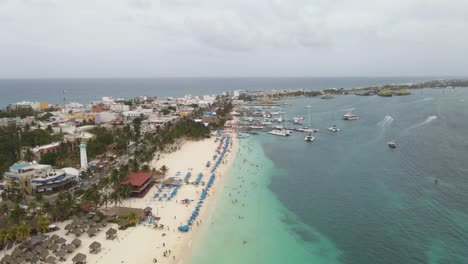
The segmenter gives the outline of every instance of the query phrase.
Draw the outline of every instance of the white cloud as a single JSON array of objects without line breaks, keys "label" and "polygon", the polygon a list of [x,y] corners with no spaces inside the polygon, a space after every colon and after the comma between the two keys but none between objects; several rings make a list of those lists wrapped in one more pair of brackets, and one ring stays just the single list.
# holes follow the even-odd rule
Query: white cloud
[{"label": "white cloud", "polygon": [[[146,69],[158,69],[158,74],[178,76],[223,74],[244,75],[361,75],[461,74],[468,67],[468,63],[459,58],[464,57],[468,43],[468,0],[439,1],[435,0],[331,0],[240,0],[236,1],[218,0],[38,0],[0,0],[0,58],[0,77],[37,76],[114,76],[115,64],[119,63],[119,72],[132,77],[143,72],[150,74]],[[430,61],[440,61],[441,65],[434,67],[423,62],[430,57]],[[278,64],[272,65],[272,58],[278,59]],[[361,67],[354,67],[357,59]],[[435,72],[445,68],[447,72]]]}]

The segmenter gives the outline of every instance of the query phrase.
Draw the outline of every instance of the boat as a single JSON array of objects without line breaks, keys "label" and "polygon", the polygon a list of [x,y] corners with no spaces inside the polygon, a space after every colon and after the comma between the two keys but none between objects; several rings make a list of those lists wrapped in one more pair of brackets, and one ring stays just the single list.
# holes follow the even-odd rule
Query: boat
[{"label": "boat", "polygon": [[316,138],[312,136],[312,133],[310,133],[305,137],[305,141],[310,142],[314,141],[315,139]]},{"label": "boat", "polygon": [[332,126],[328,128],[329,131],[334,132],[339,132],[340,130],[340,129],[336,127],[337,126],[333,124]]},{"label": "boat", "polygon": [[240,140],[242,138],[246,138],[250,136],[250,134],[246,133],[244,133],[240,132],[240,134],[239,132],[237,136]]},{"label": "boat", "polygon": [[302,117],[294,117],[293,120],[293,124],[300,125],[302,125],[304,121],[304,118]]},{"label": "boat", "polygon": [[282,136],[290,136],[291,134],[289,130],[283,129],[276,129],[272,130],[266,133],[273,135]]},{"label": "boat", "polygon": [[251,129],[262,129],[265,127],[261,126],[257,126],[253,125],[248,127]]},{"label": "boat", "polygon": [[344,121],[345,120],[355,120],[359,119],[359,117],[351,112],[349,112],[347,113],[343,116]]},{"label": "boat", "polygon": [[326,94],[322,96],[321,99],[333,99],[334,97],[333,96],[329,94]]},{"label": "boat", "polygon": [[387,143],[390,148],[396,148],[397,146],[395,142],[396,141],[391,140],[393,141],[390,141]]}]

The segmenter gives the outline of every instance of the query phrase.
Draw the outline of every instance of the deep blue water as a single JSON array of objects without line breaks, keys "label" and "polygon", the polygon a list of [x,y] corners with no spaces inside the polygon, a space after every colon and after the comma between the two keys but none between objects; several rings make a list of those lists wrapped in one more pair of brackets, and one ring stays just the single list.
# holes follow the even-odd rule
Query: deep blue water
[{"label": "deep blue water", "polygon": [[182,96],[186,94],[194,95],[219,93],[227,91],[240,90],[262,90],[296,88],[315,89],[361,87],[380,84],[416,82],[435,78],[422,77],[350,78],[344,78],[172,78],[102,79],[0,79],[0,107],[5,107],[10,103],[24,100],[33,101],[46,101],[52,103],[63,103],[63,90],[67,90],[65,94],[67,101],[86,103],[93,100],[97,100],[104,96],[112,96],[116,98],[130,98],[142,95],[163,97],[168,96]]}]

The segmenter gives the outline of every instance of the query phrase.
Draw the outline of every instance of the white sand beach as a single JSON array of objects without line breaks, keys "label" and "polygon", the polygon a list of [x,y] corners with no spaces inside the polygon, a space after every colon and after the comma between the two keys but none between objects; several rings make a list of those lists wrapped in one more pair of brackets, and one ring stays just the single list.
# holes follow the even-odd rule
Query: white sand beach
[{"label": "white sand beach", "polygon": [[[201,210],[196,222],[192,226],[189,232],[185,233],[176,230],[181,225],[186,225],[204,186],[197,186],[190,184],[182,186],[172,201],[160,201],[152,198],[157,189],[156,185],[142,198],[131,198],[124,201],[122,206],[138,208],[152,207],[154,215],[161,217],[159,223],[165,225],[164,229],[154,229],[152,224],[145,224],[129,228],[124,231],[118,231],[119,240],[111,241],[98,237],[103,244],[102,253],[90,256],[88,263],[154,263],[155,259],[159,263],[181,263],[186,256],[183,252],[188,251],[202,225],[209,222],[211,212],[211,208],[216,197],[216,192],[222,184],[223,177],[230,166],[237,151],[237,139],[231,134],[231,145],[222,162],[216,171],[216,179]],[[183,144],[180,150],[170,154],[166,154],[161,158],[152,162],[153,167],[160,168],[163,164],[169,168],[167,177],[173,176],[180,170],[180,178],[184,177],[189,169],[193,169],[190,181],[194,181],[198,174],[203,173],[202,181],[209,181],[211,167],[206,168],[206,162],[210,160],[213,164],[213,156],[219,143],[213,138],[200,141],[189,141]],[[188,205],[181,204],[181,200],[187,198],[195,201]],[[166,257],[162,256],[165,250],[171,253]]]},{"label": "white sand beach", "polygon": [[[228,150],[216,171],[216,178],[211,188],[196,220],[188,232],[182,232],[178,230],[179,226],[186,225],[198,201],[202,190],[206,186],[183,183],[175,197],[169,201],[153,198],[160,184],[154,185],[144,198],[132,198],[124,200],[122,206],[143,209],[150,206],[154,216],[160,217],[158,224],[163,224],[164,228],[154,228],[154,224],[146,223],[118,231],[116,240],[106,240],[106,231],[111,227],[118,230],[117,224],[109,223],[98,232],[96,236],[90,237],[85,233],[78,237],[72,234],[68,234],[64,227],[73,221],[69,220],[59,223],[55,223],[59,228],[59,230],[45,234],[49,236],[56,234],[66,239],[66,244],[70,244],[73,239],[77,238],[82,241],[82,245],[72,253],[65,256],[66,263],[72,263],[72,259],[78,252],[87,255],[86,262],[90,264],[99,263],[113,264],[118,263],[182,263],[188,258],[191,245],[204,225],[209,223],[218,190],[222,189],[223,179],[231,165],[238,148],[237,139],[232,133]],[[203,173],[202,182],[207,182],[211,174],[212,167],[205,167],[208,160],[214,165],[213,157],[219,145],[219,140],[215,143],[215,137],[199,141],[187,141],[175,152],[163,155],[159,160],[152,160],[151,167],[159,168],[164,165],[168,167],[166,178],[174,176],[178,171],[182,180],[190,169],[192,173],[189,183],[195,181],[199,173]],[[101,243],[101,251],[95,255],[90,253],[89,245],[95,241]],[[183,199],[194,200],[189,204],[182,204]],[[4,253],[11,254],[12,249]]]}]

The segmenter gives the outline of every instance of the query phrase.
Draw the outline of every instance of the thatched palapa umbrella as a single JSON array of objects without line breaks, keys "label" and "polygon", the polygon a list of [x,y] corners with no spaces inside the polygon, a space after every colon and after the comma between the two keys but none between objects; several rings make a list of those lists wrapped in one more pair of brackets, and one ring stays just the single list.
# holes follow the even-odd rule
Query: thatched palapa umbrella
[{"label": "thatched palapa umbrella", "polygon": [[87,232],[90,237],[94,236],[97,232],[98,231],[94,228],[89,228]]},{"label": "thatched palapa umbrella", "polygon": [[56,256],[60,258],[63,258],[66,254],[67,256],[67,251],[64,250],[66,249],[61,249],[55,253]]},{"label": "thatched palapa umbrella", "polygon": [[99,242],[95,241],[94,242],[90,244],[89,249],[90,247],[90,252],[93,253],[98,253],[101,249],[101,244]]},{"label": "thatched palapa umbrella", "polygon": [[45,262],[48,263],[55,263],[56,259],[54,256],[50,256],[46,258]]},{"label": "thatched palapa umbrella", "polygon": [[71,243],[75,248],[78,248],[81,244],[82,243],[80,239],[75,238]]},{"label": "thatched palapa umbrella", "polygon": [[71,253],[74,251],[75,251],[76,247],[74,245],[70,244],[69,244],[65,246],[64,249],[66,252]]},{"label": "thatched palapa umbrella", "polygon": [[61,237],[59,239],[58,238],[56,242],[58,245],[62,245],[66,243],[66,239],[65,239]]},{"label": "thatched palapa umbrella", "polygon": [[72,259],[73,263],[81,263],[85,261],[87,256],[85,254],[79,253],[75,255]]}]

